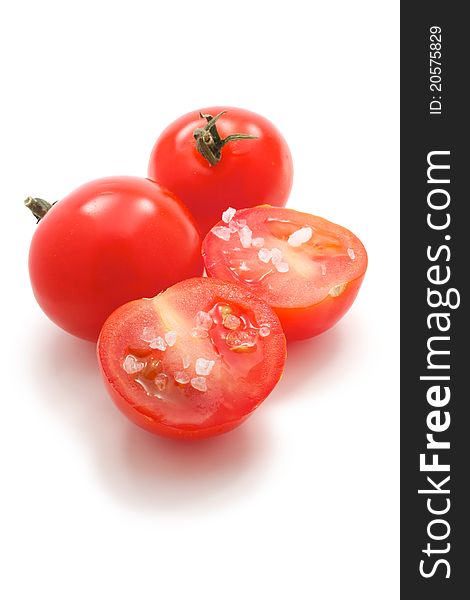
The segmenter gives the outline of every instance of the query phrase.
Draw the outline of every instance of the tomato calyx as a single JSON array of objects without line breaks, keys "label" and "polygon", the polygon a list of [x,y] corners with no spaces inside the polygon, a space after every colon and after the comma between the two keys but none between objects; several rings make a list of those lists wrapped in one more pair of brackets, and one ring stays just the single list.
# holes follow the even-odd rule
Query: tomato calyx
[{"label": "tomato calyx", "polygon": [[38,223],[47,213],[50,209],[55,203],[52,204],[45,200],[38,198],[31,197],[27,197],[24,201],[25,206],[29,209],[36,218]]},{"label": "tomato calyx", "polygon": [[206,119],[207,123],[204,127],[195,129],[193,135],[196,141],[196,147],[200,154],[208,161],[211,166],[214,166],[220,162],[221,158],[221,151],[223,146],[230,142],[242,139],[255,139],[258,137],[253,135],[240,133],[231,134],[222,140],[216,126],[217,120],[228,111],[223,111],[214,116],[207,114],[199,113],[200,117]]}]

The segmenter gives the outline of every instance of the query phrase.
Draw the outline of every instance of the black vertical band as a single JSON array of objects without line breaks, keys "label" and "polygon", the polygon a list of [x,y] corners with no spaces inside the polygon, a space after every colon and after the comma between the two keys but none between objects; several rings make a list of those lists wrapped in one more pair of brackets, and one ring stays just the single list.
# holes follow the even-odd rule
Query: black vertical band
[{"label": "black vertical band", "polygon": [[470,412],[470,315],[468,311],[468,281],[470,277],[470,222],[466,218],[470,204],[470,131],[468,115],[470,104],[468,96],[470,27],[463,14],[464,3],[430,1],[424,2],[401,2],[401,450],[401,597],[405,599],[461,599],[470,593],[470,556],[468,530],[470,507]]}]

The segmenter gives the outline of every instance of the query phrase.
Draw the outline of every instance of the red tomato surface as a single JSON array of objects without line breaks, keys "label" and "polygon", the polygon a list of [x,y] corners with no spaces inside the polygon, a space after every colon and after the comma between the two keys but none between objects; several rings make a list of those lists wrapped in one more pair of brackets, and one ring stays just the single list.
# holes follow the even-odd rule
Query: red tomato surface
[{"label": "red tomato surface", "polygon": [[[249,207],[265,203],[277,206],[285,206],[291,189],[293,177],[292,159],[286,141],[270,121],[255,113],[239,108],[218,106],[193,111],[179,118],[166,128],[157,140],[151,155],[148,170],[148,177],[175,192],[193,213],[203,236],[219,220],[221,212],[228,206],[238,208]],[[208,121],[199,114],[215,116],[223,111],[228,111],[217,120],[216,127],[221,139],[233,134],[240,133],[257,136],[255,139],[242,139],[228,142],[220,151],[220,161],[213,165],[198,151],[194,131],[205,126]]]},{"label": "red tomato surface", "polygon": [[105,322],[98,341],[98,357],[106,387],[120,410],[134,422],[153,433],[179,438],[197,438],[220,434],[237,426],[266,398],[281,377],[286,355],[285,338],[277,316],[267,304],[243,287],[209,278],[193,278],[176,284],[154,298],[133,301],[117,309]]},{"label": "red tomato surface", "polygon": [[104,322],[114,309],[132,299],[153,296],[178,280],[202,274],[202,261],[200,257],[200,237],[190,213],[177,198],[149,180],[133,177],[113,177],[93,181],[82,186],[54,205],[39,223],[32,239],[29,257],[30,278],[36,299],[49,318],[72,335],[95,341]]},{"label": "red tomato surface", "polygon": [[356,297],[367,267],[367,253],[360,240],[348,230],[319,217],[289,209],[262,206],[238,211],[229,222],[220,221],[203,240],[203,255],[208,276],[243,284],[266,301],[277,312],[288,339],[300,339],[315,336],[332,327],[348,310]]}]

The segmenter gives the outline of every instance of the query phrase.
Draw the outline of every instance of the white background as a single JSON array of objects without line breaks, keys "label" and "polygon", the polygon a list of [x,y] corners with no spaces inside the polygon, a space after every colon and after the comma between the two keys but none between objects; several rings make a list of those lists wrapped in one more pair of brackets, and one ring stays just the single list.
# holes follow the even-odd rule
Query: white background
[{"label": "white background", "polygon": [[[0,596],[7,600],[26,599],[143,598],[225,600],[245,598],[343,600],[398,599],[398,2],[343,1],[131,2],[64,2],[20,0],[1,4],[0,17],[1,94],[0,155],[2,218],[2,403],[0,425],[1,494],[0,529]],[[97,369],[93,345],[68,336],[47,320],[34,301],[27,274],[27,252],[35,224],[21,202],[29,194],[57,200],[85,181],[114,174],[145,175],[150,148],[164,126],[183,113],[212,103],[246,107],[269,117],[284,133],[293,153],[295,182],[289,205],[341,223],[360,236],[370,254],[369,270],[354,307],[338,326],[319,338],[291,345],[285,376],[270,397],[242,428],[219,438],[189,445],[156,438],[127,422],[106,396]]]}]

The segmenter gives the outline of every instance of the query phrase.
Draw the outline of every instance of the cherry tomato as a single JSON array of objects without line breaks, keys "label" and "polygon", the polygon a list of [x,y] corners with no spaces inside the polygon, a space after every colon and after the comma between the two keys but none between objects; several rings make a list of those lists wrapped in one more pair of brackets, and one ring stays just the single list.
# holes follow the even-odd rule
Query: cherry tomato
[{"label": "cherry tomato", "polygon": [[[191,215],[176,197],[149,180],[133,177],[114,177],[93,181],[82,186],[51,207],[40,221],[32,239],[29,257],[30,278],[35,296],[40,306],[52,321],[72,334],[90,340],[96,340],[102,325],[113,310],[127,301],[145,296],[150,297],[181,279],[201,274],[200,237]],[[32,209],[44,200],[27,199]]]},{"label": "cherry tomato", "polygon": [[269,394],[281,377],[285,360],[285,338],[277,316],[268,305],[245,288],[210,278],[193,278],[176,284],[154,298],[133,301],[117,309],[105,322],[98,341],[98,357],[105,384],[112,398],[124,414],[137,424],[153,433],[179,438],[207,437],[225,432],[239,425]]},{"label": "cherry tomato", "polygon": [[243,284],[266,301],[277,312],[288,339],[301,339],[318,335],[333,326],[348,310],[356,297],[367,267],[367,254],[360,240],[348,230],[319,217],[289,209],[262,206],[238,211],[226,210],[223,219],[209,233],[203,241],[203,254],[208,275],[222,279]]},{"label": "cherry tomato", "polygon": [[174,191],[193,213],[203,236],[219,220],[221,211],[228,206],[238,208],[249,207],[265,203],[277,206],[285,206],[292,186],[293,170],[291,155],[285,140],[272,123],[260,115],[243,109],[230,107],[212,107],[188,113],[175,121],[159,136],[152,152],[148,169],[149,178]]}]

